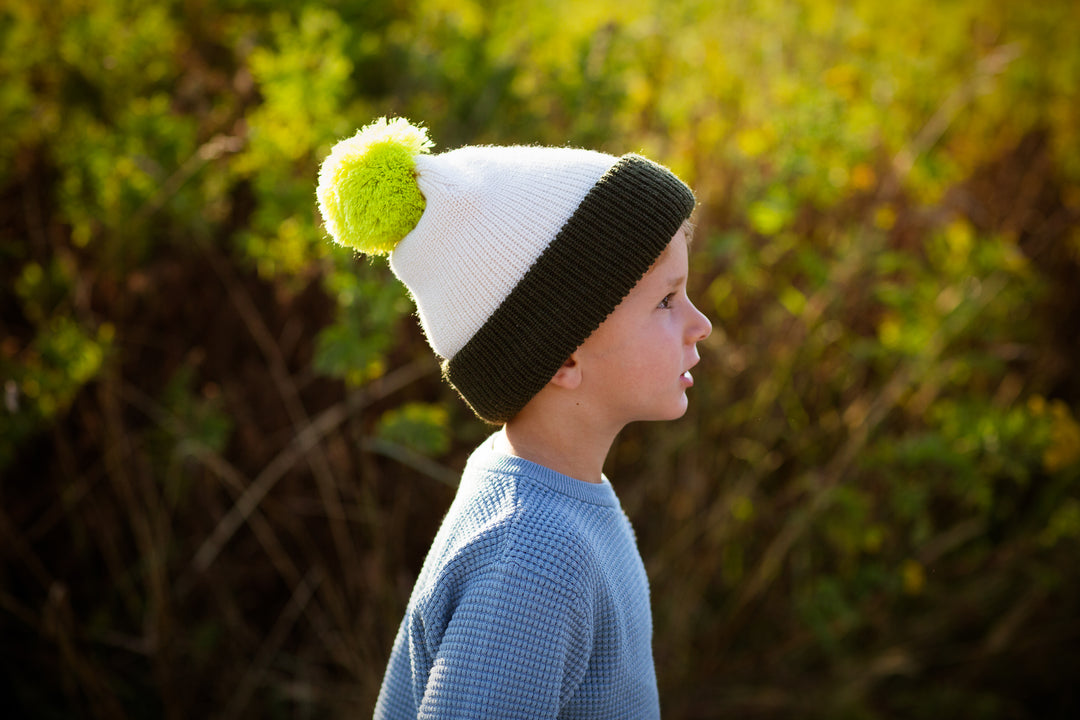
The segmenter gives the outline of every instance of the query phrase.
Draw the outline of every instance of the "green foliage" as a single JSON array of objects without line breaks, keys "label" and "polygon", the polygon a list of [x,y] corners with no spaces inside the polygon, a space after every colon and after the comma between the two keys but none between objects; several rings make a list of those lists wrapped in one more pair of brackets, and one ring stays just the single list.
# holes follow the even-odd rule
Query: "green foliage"
[{"label": "green foliage", "polygon": [[345,379],[350,385],[360,385],[382,375],[386,369],[385,358],[391,348],[400,319],[409,312],[409,302],[403,286],[396,282],[386,264],[353,260],[344,249],[337,249],[333,257],[335,267],[325,275],[325,288],[337,300],[338,312],[335,322],[322,329],[317,336],[314,365],[319,372]]},{"label": "green foliage", "polygon": [[376,429],[377,436],[382,439],[408,448],[424,455],[437,457],[445,454],[450,446],[449,414],[443,406],[424,403],[408,403],[381,416]]},{"label": "green foliage", "polygon": [[0,414],[0,470],[12,460],[22,442],[67,411],[79,390],[100,372],[113,345],[116,328],[106,321],[95,327],[88,327],[70,316],[69,298],[77,281],[76,270],[70,257],[55,259],[45,267],[35,262],[25,264],[13,285],[22,313],[33,323],[35,334],[24,347],[13,337],[6,338],[0,351],[0,377],[4,377],[6,413]]},{"label": "green foliage", "polygon": [[94,332],[80,326],[69,317],[53,317],[43,324],[27,347],[11,357],[0,358],[0,373],[5,379],[5,413],[0,416],[0,470],[8,465],[24,441],[68,410],[78,391],[99,373],[113,342],[113,327],[105,323]]},{"label": "green foliage", "polygon": [[467,143],[542,143],[645,153],[673,167],[699,195],[691,294],[714,322],[685,421],[627,429],[606,468],[634,522],[653,586],[654,644],[666,717],[1073,717],[1080,539],[1080,402],[1074,329],[1080,249],[1080,6],[1073,2],[812,0],[628,2],[424,0],[413,2],[8,1],[0,9],[0,193],[0,280],[0,473],[2,672],[19,716],[354,714],[371,706],[413,574],[452,494],[446,487],[486,429],[439,383],[406,293],[386,266],[328,243],[315,196],[319,165],[335,144],[378,117],[405,116],[430,128],[439,151]]}]

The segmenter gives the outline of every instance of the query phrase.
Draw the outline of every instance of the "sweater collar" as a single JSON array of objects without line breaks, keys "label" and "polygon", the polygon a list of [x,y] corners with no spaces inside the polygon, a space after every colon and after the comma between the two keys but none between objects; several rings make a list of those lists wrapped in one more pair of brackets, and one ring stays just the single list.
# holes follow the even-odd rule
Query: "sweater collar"
[{"label": "sweater collar", "polygon": [[583,502],[606,507],[619,507],[620,503],[612,485],[607,477],[602,474],[600,483],[587,482],[562,474],[544,466],[522,458],[500,452],[495,449],[495,439],[502,429],[486,439],[473,453],[468,460],[467,472],[493,473],[512,476],[527,480],[559,493]]}]

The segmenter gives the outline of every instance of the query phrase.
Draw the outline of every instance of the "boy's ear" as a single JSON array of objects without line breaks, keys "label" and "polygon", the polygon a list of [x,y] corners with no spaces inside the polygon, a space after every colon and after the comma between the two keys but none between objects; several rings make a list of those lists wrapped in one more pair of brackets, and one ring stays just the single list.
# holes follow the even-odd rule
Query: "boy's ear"
[{"label": "boy's ear", "polygon": [[571,390],[577,388],[581,382],[581,367],[576,352],[568,358],[555,374],[549,382],[560,388]]}]

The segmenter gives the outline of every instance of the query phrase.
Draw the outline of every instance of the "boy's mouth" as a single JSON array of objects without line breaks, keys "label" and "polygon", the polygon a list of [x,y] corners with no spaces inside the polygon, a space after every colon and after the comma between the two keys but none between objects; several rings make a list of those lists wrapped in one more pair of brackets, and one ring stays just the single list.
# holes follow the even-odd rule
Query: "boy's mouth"
[{"label": "boy's mouth", "polygon": [[693,378],[689,370],[683,372],[680,378],[687,387],[691,387],[694,383]]}]

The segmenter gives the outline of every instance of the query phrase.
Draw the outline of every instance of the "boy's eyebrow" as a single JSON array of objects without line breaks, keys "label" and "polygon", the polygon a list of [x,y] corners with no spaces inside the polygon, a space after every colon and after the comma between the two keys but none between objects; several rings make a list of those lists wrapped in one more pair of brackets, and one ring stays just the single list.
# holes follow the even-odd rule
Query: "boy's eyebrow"
[{"label": "boy's eyebrow", "polygon": [[686,282],[687,276],[685,275],[680,275],[671,277],[668,282],[668,287],[673,288],[681,287]]}]

